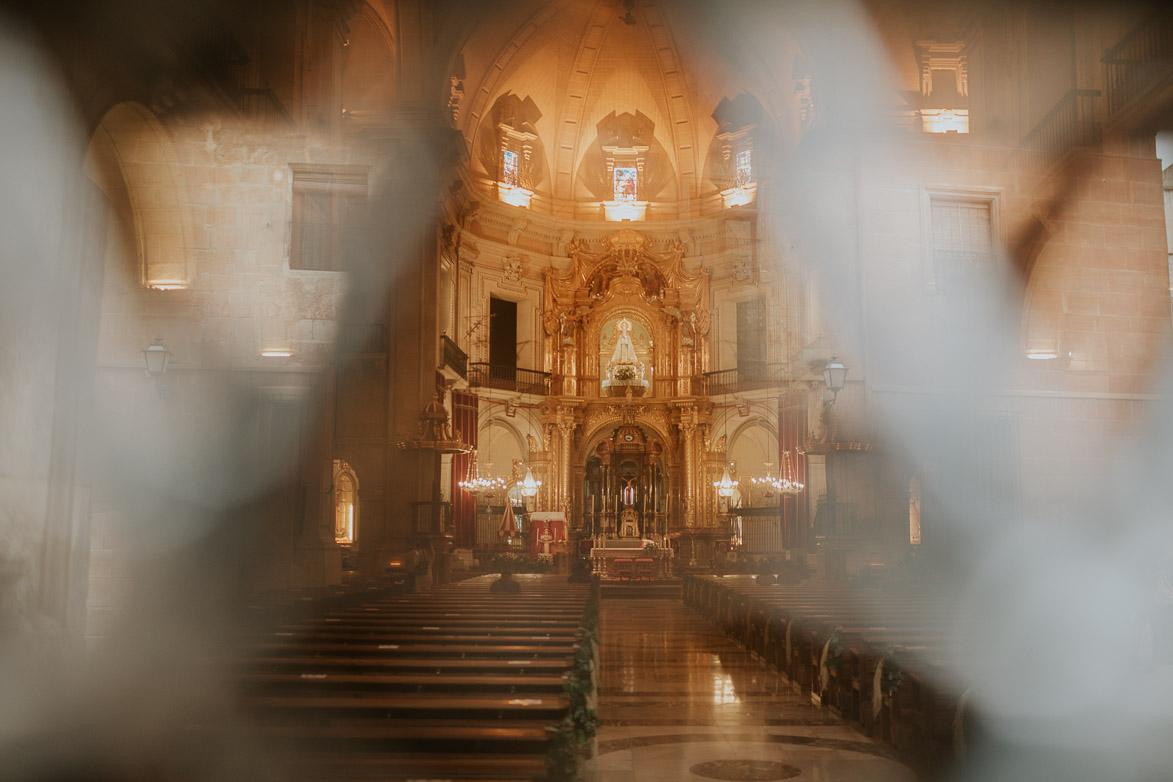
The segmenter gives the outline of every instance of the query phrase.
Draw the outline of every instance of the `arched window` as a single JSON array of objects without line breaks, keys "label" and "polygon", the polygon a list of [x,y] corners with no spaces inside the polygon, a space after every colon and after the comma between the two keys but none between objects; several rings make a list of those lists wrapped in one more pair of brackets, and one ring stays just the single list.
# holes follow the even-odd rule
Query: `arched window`
[{"label": "arched window", "polygon": [[909,494],[909,541],[911,545],[919,545],[921,541],[921,510],[922,506],[921,485],[919,477],[915,475],[910,479]]},{"label": "arched window", "polygon": [[335,476],[334,480],[335,498],[334,529],[335,542],[340,545],[353,545],[356,539],[357,499],[357,481],[350,467],[343,461],[335,461]]}]

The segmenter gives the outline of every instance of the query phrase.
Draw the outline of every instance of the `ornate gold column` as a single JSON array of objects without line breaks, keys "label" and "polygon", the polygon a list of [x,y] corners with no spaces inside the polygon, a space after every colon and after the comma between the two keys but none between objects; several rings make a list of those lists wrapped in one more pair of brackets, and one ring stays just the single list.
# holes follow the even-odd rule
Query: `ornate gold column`
[{"label": "ornate gold column", "polygon": [[696,421],[696,409],[690,406],[683,409],[681,413],[680,428],[684,436],[684,470],[685,474],[684,509],[684,519],[685,527],[692,529],[695,525],[696,469],[695,447]]},{"label": "ornate gold column", "polygon": [[571,442],[575,426],[575,422],[571,411],[560,411],[558,423],[561,439],[560,456],[561,460],[560,469],[559,506],[569,514],[570,508],[570,474]]}]

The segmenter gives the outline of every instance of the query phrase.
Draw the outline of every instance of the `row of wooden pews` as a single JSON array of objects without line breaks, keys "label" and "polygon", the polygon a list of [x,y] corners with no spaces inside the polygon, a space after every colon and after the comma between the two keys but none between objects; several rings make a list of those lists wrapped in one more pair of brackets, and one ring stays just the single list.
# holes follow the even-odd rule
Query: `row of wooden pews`
[{"label": "row of wooden pews", "polygon": [[951,761],[959,693],[948,672],[952,656],[948,607],[942,598],[929,592],[860,590],[825,581],[807,581],[797,585],[761,584],[752,576],[691,576],[685,578],[684,601],[786,676],[798,692],[809,693],[813,701],[824,704],[871,735],[891,743],[911,764],[935,771]]},{"label": "row of wooden pews", "polygon": [[260,744],[286,767],[287,778],[302,780],[349,780],[372,779],[555,780],[575,778],[580,745],[594,734],[594,671],[597,661],[598,584],[570,584],[557,575],[519,575],[520,594],[490,592],[495,576],[478,577],[423,593],[382,598],[293,621],[243,639],[239,655],[231,661],[241,709]]}]

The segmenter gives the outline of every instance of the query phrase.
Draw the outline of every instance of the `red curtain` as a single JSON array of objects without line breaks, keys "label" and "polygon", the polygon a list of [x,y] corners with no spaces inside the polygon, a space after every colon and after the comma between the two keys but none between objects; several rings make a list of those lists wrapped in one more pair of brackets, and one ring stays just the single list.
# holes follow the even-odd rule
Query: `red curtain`
[{"label": "red curtain", "polygon": [[[451,494],[453,501],[453,518],[455,543],[458,547],[467,548],[473,547],[475,539],[476,507],[476,499],[458,487],[458,482],[464,480],[467,474],[471,458],[471,454],[456,454],[453,458]],[[478,398],[473,395],[452,391],[452,408],[453,428],[466,443],[476,446],[478,434]]]},{"label": "red curtain", "polygon": [[[779,401],[779,469],[783,470],[785,463],[784,453],[789,452],[793,470],[793,480],[807,484],[806,456],[797,450],[804,445],[806,440],[807,398],[802,392],[783,396]],[[807,531],[808,527],[806,490],[797,495],[782,495],[783,545],[788,548],[804,549],[807,544]]]}]

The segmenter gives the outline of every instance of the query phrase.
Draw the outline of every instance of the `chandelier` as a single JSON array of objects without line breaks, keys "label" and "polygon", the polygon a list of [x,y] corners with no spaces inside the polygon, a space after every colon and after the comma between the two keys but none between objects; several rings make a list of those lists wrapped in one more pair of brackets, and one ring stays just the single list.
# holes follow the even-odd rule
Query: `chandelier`
[{"label": "chandelier", "polygon": [[737,484],[731,478],[728,465],[725,465],[722,477],[719,481],[714,482],[713,485],[717,490],[718,497],[729,498],[733,495],[734,486]]},{"label": "chandelier", "polygon": [[[476,497],[483,497],[495,492],[504,490],[508,485],[502,477],[492,477],[484,478],[480,476],[477,453],[474,448],[471,455],[465,480],[459,481],[458,486],[463,490]],[[491,468],[491,463],[487,463],[487,468]]]},{"label": "chandelier", "polygon": [[762,478],[752,478],[752,484],[760,486],[764,486],[784,495],[797,495],[803,491],[804,485],[795,479],[790,453],[788,451],[782,453],[783,461],[779,477],[771,476],[772,463],[766,462],[766,476]]},{"label": "chandelier", "polygon": [[525,477],[520,483],[523,496],[531,498],[536,496],[539,488],[542,484],[540,480],[535,480],[531,469],[527,466]]}]

